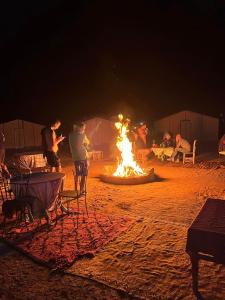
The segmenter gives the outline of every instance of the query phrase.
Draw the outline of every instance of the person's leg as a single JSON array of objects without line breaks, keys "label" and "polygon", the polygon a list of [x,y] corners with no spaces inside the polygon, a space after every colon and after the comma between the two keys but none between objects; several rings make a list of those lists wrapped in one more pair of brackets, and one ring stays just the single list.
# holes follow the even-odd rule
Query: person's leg
[{"label": "person's leg", "polygon": [[179,161],[183,159],[183,157],[185,150],[181,148],[179,148],[177,157],[177,161],[178,159]]},{"label": "person's leg", "polygon": [[81,176],[80,188],[80,192],[81,194],[85,192],[85,184],[86,176],[81,175],[83,176]]},{"label": "person's leg", "polygon": [[56,172],[61,172],[61,164],[60,159],[57,154],[58,153],[53,152],[52,157],[52,164],[54,165],[55,171]]},{"label": "person's leg", "polygon": [[178,151],[175,147],[173,154],[172,154],[170,159],[173,163],[177,155]]},{"label": "person's leg", "polygon": [[86,181],[88,173],[88,162],[89,161],[86,160],[82,161],[81,168],[81,172],[82,176],[81,177],[80,188],[80,192],[82,193],[86,193]]},{"label": "person's leg", "polygon": [[74,188],[77,193],[78,193],[78,191],[79,185],[78,187],[79,181],[79,176],[80,168],[79,161],[74,161],[74,166],[75,170],[74,177]]},{"label": "person's leg", "polygon": [[53,152],[51,151],[46,151],[43,155],[47,158],[47,162],[49,167],[50,167],[50,172],[55,172],[55,163],[53,155]]},{"label": "person's leg", "polygon": [[61,172],[62,169],[61,166],[59,166],[55,168],[56,172]]}]

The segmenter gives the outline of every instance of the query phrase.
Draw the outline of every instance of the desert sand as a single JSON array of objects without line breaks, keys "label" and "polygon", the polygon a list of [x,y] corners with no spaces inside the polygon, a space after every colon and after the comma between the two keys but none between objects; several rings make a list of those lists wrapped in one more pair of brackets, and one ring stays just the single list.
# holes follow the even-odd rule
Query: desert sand
[{"label": "desert sand", "polygon": [[[54,274],[48,269],[33,262],[21,254],[1,244],[0,269],[0,299],[130,299],[134,298],[143,299],[157,299],[168,300],[185,299],[190,300],[195,298],[192,292],[191,283],[191,266],[189,258],[185,251],[187,230],[203,205],[208,197],[225,199],[225,168],[206,169],[178,164],[154,162],[149,162],[143,166],[147,168],[154,167],[156,173],[159,178],[154,182],[142,185],[130,186],[119,186],[107,184],[100,181],[99,176],[104,170],[104,165],[113,164],[106,161],[91,162],[90,172],[88,180],[88,200],[89,210],[94,205],[99,210],[109,214],[115,214],[129,216],[133,221],[132,226],[113,241],[109,243],[92,258],[84,258],[75,262],[73,266],[66,270],[67,274]],[[203,261],[200,264],[200,275],[199,289],[205,299],[213,300],[225,299],[225,267]],[[73,187],[72,161],[66,156],[63,161],[64,169],[66,175],[65,186],[68,190]]]}]

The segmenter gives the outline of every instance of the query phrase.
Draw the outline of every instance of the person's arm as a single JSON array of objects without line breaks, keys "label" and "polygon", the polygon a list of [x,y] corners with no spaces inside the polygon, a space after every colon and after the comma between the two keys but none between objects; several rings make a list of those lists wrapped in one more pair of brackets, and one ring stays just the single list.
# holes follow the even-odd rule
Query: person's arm
[{"label": "person's arm", "polygon": [[65,137],[61,135],[60,136],[56,138],[55,142],[58,146],[59,143],[65,139]]},{"label": "person's arm", "polygon": [[90,142],[86,135],[85,135],[83,144],[87,147],[88,145],[89,147]]},{"label": "person's arm", "polygon": [[176,143],[176,148],[181,148],[181,141],[180,141]]}]

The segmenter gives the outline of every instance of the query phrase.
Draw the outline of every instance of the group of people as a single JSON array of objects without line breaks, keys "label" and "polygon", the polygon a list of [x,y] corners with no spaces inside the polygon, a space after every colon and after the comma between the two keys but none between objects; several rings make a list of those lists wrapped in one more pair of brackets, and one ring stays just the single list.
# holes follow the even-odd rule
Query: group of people
[{"label": "group of people", "polygon": [[[77,122],[73,127],[73,131],[69,135],[69,143],[73,161],[74,163],[76,178],[79,176],[81,178],[80,187],[80,194],[85,194],[85,180],[88,173],[88,148],[90,143],[85,133],[86,124],[82,122]],[[42,140],[43,155],[47,160],[48,164],[51,168],[51,172],[61,172],[61,164],[60,159],[58,155],[58,145],[66,138],[61,135],[57,137],[56,130],[58,130],[61,125],[61,120],[54,120],[50,125],[41,130]],[[75,186],[79,183],[75,181]]]},{"label": "group of people", "polygon": [[150,138],[149,131],[145,123],[140,123],[137,127],[134,134],[134,140],[133,147],[135,152],[141,149],[142,150],[144,149],[149,151],[146,152],[148,156],[153,152],[152,148],[156,147],[165,148],[171,147],[174,149],[171,157],[167,157],[169,161],[179,161],[184,152],[185,153],[192,151],[191,150],[191,146],[189,142],[180,135],[182,134],[177,134],[174,140],[169,132],[165,132],[162,139],[161,143],[157,144],[154,139],[152,141]]},{"label": "group of people", "polygon": [[[157,147],[165,148],[170,147],[174,149],[171,157],[167,157],[169,161],[178,161],[184,153],[192,151],[190,143],[179,134],[176,135],[175,140],[169,132],[165,133],[160,144],[156,144],[154,140],[150,142],[150,138],[149,131],[145,123],[141,123],[132,131],[131,141],[132,139],[134,152],[138,151],[140,149],[144,149],[148,150],[148,155],[152,154],[152,148]],[[88,175],[88,152],[90,145],[90,143],[85,133],[85,123],[79,122],[73,125],[73,129],[69,136],[69,140],[70,150],[74,164],[76,175],[80,176],[83,178]],[[50,125],[46,127],[41,131],[42,139],[43,156],[46,158],[52,172],[61,172],[61,164],[58,152],[59,145],[65,138],[63,135],[57,136],[56,132],[61,125],[61,120],[54,120]],[[0,131],[0,165],[1,169],[6,175],[10,176],[9,172],[5,163],[4,164],[5,154],[5,139],[4,134]],[[220,140],[219,145],[219,152],[225,151],[225,135],[223,135]],[[84,186],[82,178],[81,186]]]}]

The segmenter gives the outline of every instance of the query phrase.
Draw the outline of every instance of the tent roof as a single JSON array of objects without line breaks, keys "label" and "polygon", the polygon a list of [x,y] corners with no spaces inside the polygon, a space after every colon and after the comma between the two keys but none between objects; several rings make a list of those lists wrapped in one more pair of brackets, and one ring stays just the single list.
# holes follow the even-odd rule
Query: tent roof
[{"label": "tent roof", "polygon": [[1,124],[5,124],[13,122],[17,122],[20,121],[34,124],[42,126],[44,125],[39,123],[33,122],[32,122],[25,120],[17,119],[13,119],[15,120],[11,120],[6,122],[2,122]]},{"label": "tent roof", "polygon": [[85,122],[87,122],[94,119],[106,121],[111,122],[111,120],[109,119],[104,118],[96,116],[97,117],[93,117],[85,120]]},{"label": "tent roof", "polygon": [[204,116],[208,116],[206,117],[212,118],[216,120],[218,120],[218,118],[205,114],[200,113],[191,111],[192,110],[184,110],[177,112],[164,117],[157,120],[156,121],[156,122],[170,117],[173,116],[177,115],[181,113],[185,113],[186,112],[199,115]]}]

